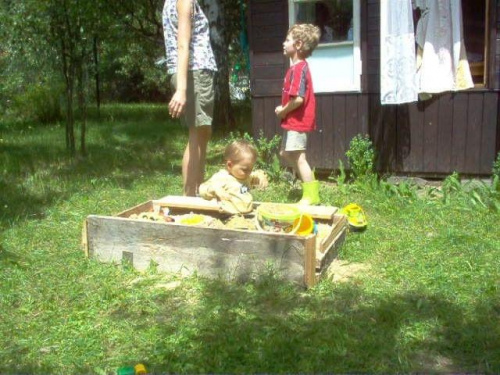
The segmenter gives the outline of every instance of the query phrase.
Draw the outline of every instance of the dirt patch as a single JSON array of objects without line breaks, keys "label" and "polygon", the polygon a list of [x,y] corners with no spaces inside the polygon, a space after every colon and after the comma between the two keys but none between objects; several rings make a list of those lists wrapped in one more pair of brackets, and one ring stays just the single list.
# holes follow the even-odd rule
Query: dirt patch
[{"label": "dirt patch", "polygon": [[332,261],[332,262],[327,271],[327,277],[334,282],[345,282],[349,281],[353,279],[357,276],[370,270],[370,266],[368,264],[360,263],[355,263],[336,259]]},{"label": "dirt patch", "polygon": [[455,365],[451,359],[440,355],[441,354],[432,353],[420,352],[415,355],[415,360],[419,367],[417,372],[428,373],[434,373],[459,374],[464,373]]}]

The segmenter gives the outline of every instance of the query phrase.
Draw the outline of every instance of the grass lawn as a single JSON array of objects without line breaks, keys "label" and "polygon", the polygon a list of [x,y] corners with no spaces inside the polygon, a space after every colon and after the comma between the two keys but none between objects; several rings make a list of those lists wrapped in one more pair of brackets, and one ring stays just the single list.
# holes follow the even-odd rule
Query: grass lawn
[{"label": "grass lawn", "polygon": [[[340,207],[354,201],[366,210],[370,227],[363,233],[349,233],[339,256],[341,260],[366,265],[365,271],[339,284],[326,279],[308,291],[286,283],[271,274],[245,284],[161,274],[152,269],[146,273],[86,259],[80,247],[82,223],[88,214],[112,214],[148,200],[181,192],[180,162],[187,133],[176,124],[168,122],[165,106],[137,105],[103,107],[101,122],[93,120],[88,123],[88,158],[69,159],[65,151],[63,125],[0,124],[0,373],[81,373],[112,374],[119,367],[143,362],[151,373],[297,373],[330,372],[340,373],[469,372],[500,373],[500,236],[498,211],[483,209],[464,203],[464,197],[441,200],[439,191],[415,194],[387,194],[390,189],[372,188],[357,184],[334,184],[323,181],[321,187],[323,203]],[[267,190],[254,192],[255,200],[296,202],[300,192],[285,182],[275,182]],[[218,170],[224,141],[215,137],[211,144],[208,173]]]}]

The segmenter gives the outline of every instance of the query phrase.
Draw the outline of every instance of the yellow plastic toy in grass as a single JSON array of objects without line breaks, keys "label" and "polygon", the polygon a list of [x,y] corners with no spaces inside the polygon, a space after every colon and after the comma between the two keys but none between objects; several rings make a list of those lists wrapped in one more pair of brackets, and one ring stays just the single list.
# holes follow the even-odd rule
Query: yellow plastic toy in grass
[{"label": "yellow plastic toy in grass", "polygon": [[341,209],[340,213],[347,216],[347,220],[350,226],[354,230],[362,230],[366,229],[367,225],[367,221],[366,216],[362,208],[358,204],[352,203],[347,205]]}]

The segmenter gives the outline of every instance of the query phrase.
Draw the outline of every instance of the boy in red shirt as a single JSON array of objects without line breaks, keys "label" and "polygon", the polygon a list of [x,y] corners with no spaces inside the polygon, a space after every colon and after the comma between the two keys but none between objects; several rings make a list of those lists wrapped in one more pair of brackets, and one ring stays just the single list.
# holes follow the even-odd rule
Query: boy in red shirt
[{"label": "boy in red shirt", "polygon": [[319,203],[319,183],[315,178],[310,166],[306,159],[307,133],[316,129],[315,116],[315,99],[311,76],[308,64],[305,59],[310,56],[318,44],[320,36],[320,31],[318,27],[311,24],[296,24],[289,29],[283,45],[284,55],[291,59],[291,65],[286,74],[282,95],[282,104],[275,109],[275,113],[281,120],[281,127],[285,130],[280,155],[291,165],[302,181],[303,195],[299,204],[308,205],[314,205]]}]

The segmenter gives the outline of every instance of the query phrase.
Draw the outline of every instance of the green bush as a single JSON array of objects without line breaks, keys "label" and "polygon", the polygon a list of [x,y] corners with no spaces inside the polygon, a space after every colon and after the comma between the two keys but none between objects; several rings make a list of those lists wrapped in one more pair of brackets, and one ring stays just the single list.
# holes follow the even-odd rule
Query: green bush
[{"label": "green bush", "polygon": [[372,142],[367,135],[358,134],[350,141],[349,149],[346,154],[352,174],[355,179],[365,179],[374,175],[375,159],[375,153]]},{"label": "green bush", "polygon": [[495,161],[493,164],[492,172],[494,178],[495,175],[496,176],[500,178],[500,152],[499,152]]},{"label": "green bush", "polygon": [[61,98],[63,94],[62,86],[38,84],[37,85],[29,86],[25,92],[16,96],[13,101],[12,114],[18,118],[24,120],[31,120],[39,122],[43,124],[53,123],[62,119]]}]

